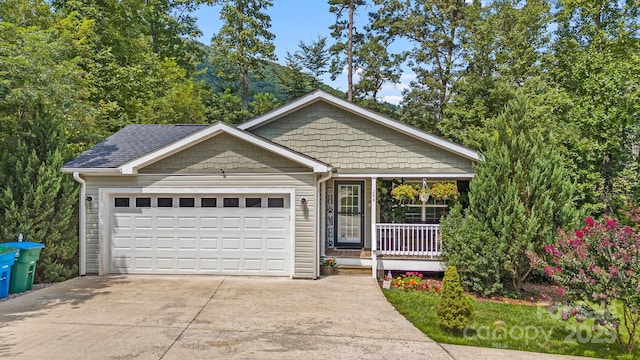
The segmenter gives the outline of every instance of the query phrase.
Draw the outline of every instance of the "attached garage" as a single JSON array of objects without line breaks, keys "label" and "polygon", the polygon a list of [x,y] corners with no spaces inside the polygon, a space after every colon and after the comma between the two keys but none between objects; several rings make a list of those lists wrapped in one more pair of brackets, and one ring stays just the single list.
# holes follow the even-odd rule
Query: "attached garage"
[{"label": "attached garage", "polygon": [[319,253],[317,238],[317,181],[331,171],[331,166],[262,138],[223,123],[210,125],[129,125],[65,165],[63,171],[71,173],[81,185],[80,220],[80,274],[196,274],[282,276],[300,278],[313,278],[317,276]]},{"label": "attached garage", "polygon": [[113,274],[131,273],[140,274],[210,274],[291,276],[291,261],[293,257],[290,193],[262,193],[256,188],[256,193],[248,194],[227,193],[223,194],[210,193],[194,194],[109,194],[109,272]]}]

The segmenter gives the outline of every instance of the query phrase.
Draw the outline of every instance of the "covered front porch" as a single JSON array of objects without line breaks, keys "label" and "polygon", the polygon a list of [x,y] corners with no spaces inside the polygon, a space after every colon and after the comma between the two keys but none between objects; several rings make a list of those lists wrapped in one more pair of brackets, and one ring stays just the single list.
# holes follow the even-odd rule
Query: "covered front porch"
[{"label": "covered front porch", "polygon": [[321,187],[322,198],[326,200],[324,204],[322,255],[335,258],[339,266],[344,269],[358,269],[369,272],[375,278],[380,278],[388,271],[413,271],[438,272],[446,270],[442,255],[442,246],[439,221],[441,216],[446,215],[449,205],[446,201],[436,201],[423,198],[402,204],[405,208],[401,214],[391,214],[389,205],[383,197],[392,196],[387,190],[401,184],[409,184],[418,189],[429,184],[446,182],[455,184],[465,193],[472,174],[399,174],[393,175],[360,177],[352,176],[336,177]]}]

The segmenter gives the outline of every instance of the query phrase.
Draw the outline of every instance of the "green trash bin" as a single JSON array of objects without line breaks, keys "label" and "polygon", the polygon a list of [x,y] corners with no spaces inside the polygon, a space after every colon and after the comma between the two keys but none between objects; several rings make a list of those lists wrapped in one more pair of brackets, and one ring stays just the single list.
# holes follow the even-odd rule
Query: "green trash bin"
[{"label": "green trash bin", "polygon": [[39,258],[42,248],[44,248],[44,244],[29,242],[11,242],[2,244],[0,245],[18,249],[19,254],[12,268],[9,287],[9,293],[18,293],[27,291],[32,289],[37,261]]}]

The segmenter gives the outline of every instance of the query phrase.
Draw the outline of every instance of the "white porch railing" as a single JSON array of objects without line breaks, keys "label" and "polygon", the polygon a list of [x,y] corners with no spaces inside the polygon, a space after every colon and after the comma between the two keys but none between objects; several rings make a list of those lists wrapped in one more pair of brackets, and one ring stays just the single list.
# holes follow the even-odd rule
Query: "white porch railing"
[{"label": "white porch railing", "polygon": [[381,255],[422,256],[432,258],[437,257],[441,255],[441,244],[438,224],[408,224],[386,223],[380,223],[376,225],[376,232],[377,246],[376,254]]}]

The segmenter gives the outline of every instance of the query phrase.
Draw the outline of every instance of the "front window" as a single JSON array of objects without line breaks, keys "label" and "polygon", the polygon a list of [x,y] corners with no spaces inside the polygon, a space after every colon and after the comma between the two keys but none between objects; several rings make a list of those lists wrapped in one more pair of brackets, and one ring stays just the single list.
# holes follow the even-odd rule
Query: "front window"
[{"label": "front window", "polygon": [[452,180],[429,181],[416,179],[408,179],[401,182],[396,180],[387,180],[379,181],[378,186],[379,191],[380,217],[382,222],[438,224],[443,216],[447,216],[452,203],[459,199],[460,192],[466,192],[465,182],[459,183]]},{"label": "front window", "polygon": [[442,200],[438,201],[432,198],[431,198],[424,204],[418,200],[411,204],[407,204],[408,209],[405,215],[405,223],[415,223],[438,224],[440,221],[441,217],[448,215],[448,200]]}]

